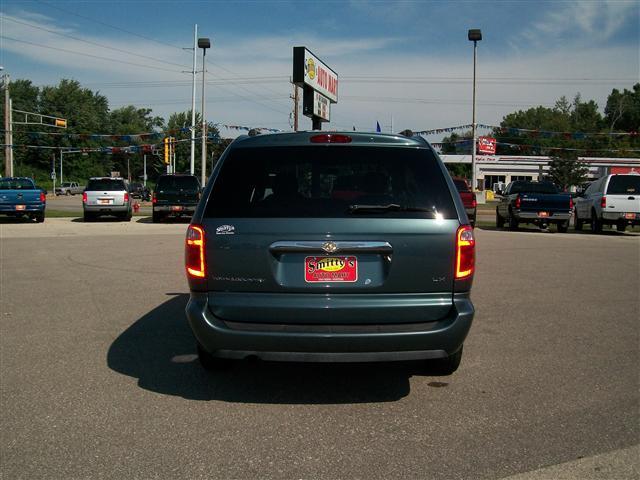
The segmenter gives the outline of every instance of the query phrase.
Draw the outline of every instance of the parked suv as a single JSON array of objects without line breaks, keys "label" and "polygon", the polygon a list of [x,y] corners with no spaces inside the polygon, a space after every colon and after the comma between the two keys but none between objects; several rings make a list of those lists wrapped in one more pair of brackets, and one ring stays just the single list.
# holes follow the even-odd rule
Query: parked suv
[{"label": "parked suv", "polygon": [[101,177],[91,177],[83,194],[83,205],[84,221],[90,221],[95,219],[100,216],[109,215],[114,215],[126,221],[130,221],[132,217],[132,208],[131,201],[127,186],[123,178]]},{"label": "parked suv", "polygon": [[474,272],[475,237],[459,195],[441,160],[425,140],[397,135],[305,132],[237,138],[226,150],[215,169],[187,231],[185,263],[191,295],[185,311],[196,338],[200,362],[206,368],[214,368],[228,360],[252,356],[275,361],[365,361],[430,360],[438,363],[441,372],[453,373],[461,361],[463,344],[475,312],[469,296]]},{"label": "parked suv", "polygon": [[176,217],[193,215],[199,200],[201,188],[197,177],[190,175],[172,175],[166,174],[159,177],[152,199],[152,219],[154,223],[159,222],[171,216]]},{"label": "parked suv", "polygon": [[640,174],[613,174],[601,178],[591,183],[584,193],[576,198],[574,213],[574,224],[576,230],[582,230],[584,223],[590,223],[592,232],[597,233],[602,231],[603,225],[615,225],[618,231],[624,231],[627,225],[640,225]]}]

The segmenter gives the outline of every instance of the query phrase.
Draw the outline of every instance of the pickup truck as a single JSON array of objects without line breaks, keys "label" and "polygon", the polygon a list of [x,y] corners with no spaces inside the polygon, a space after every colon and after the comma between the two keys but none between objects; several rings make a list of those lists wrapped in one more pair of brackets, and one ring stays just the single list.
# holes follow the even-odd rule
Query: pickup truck
[{"label": "pickup truck", "polygon": [[603,225],[615,225],[618,231],[624,231],[628,225],[640,225],[640,174],[615,174],[603,177],[591,183],[584,193],[576,199],[574,213],[574,225],[576,230],[582,230],[584,223],[590,223],[592,232],[597,233],[601,232]]},{"label": "pickup truck", "polygon": [[506,223],[511,230],[517,230],[520,223],[533,224],[546,229],[551,224],[556,224],[558,232],[564,233],[568,230],[569,222],[573,208],[573,201],[569,193],[560,193],[556,186],[549,182],[515,181],[508,184],[500,202],[496,208],[496,226],[501,229]]},{"label": "pickup truck", "polygon": [[23,177],[7,177],[5,178],[0,178],[0,214],[20,218],[27,216],[39,223],[45,222],[46,194],[36,186],[31,178]]},{"label": "pickup truck", "polygon": [[82,194],[86,188],[82,185],[80,185],[76,182],[63,182],[61,185],[55,188],[55,196],[62,195],[71,195]]},{"label": "pickup truck", "polygon": [[462,178],[458,177],[453,177],[452,179],[460,196],[471,225],[475,227],[476,218],[477,200],[475,194],[471,190],[466,180]]}]

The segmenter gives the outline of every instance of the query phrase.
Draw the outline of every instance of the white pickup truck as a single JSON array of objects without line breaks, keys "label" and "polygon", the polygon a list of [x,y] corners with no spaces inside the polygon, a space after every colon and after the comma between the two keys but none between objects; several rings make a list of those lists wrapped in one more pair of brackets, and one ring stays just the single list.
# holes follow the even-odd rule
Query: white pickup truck
[{"label": "white pickup truck", "polygon": [[80,185],[76,182],[63,182],[61,185],[55,188],[55,196],[62,195],[71,195],[82,194],[85,188],[83,185]]},{"label": "white pickup truck", "polygon": [[584,223],[590,223],[592,232],[597,233],[602,231],[603,225],[615,225],[618,231],[624,231],[628,225],[640,225],[640,174],[613,174],[601,178],[591,183],[584,193],[576,198],[574,212],[574,224],[576,230],[581,230]]}]

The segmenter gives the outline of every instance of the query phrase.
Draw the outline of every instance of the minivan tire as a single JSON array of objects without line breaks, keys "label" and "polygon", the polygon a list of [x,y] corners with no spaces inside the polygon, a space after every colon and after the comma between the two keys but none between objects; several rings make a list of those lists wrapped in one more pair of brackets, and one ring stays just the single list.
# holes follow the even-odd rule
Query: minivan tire
[{"label": "minivan tire", "polygon": [[198,359],[201,365],[205,370],[210,371],[218,371],[228,369],[231,365],[232,361],[228,359],[220,358],[215,357],[208,352],[197,342],[197,351]]},{"label": "minivan tire", "polygon": [[461,361],[463,350],[463,346],[461,346],[459,350],[445,358],[440,359],[429,362],[429,367],[431,367],[431,370],[435,370],[435,373],[439,375],[450,375],[454,373],[459,367]]}]

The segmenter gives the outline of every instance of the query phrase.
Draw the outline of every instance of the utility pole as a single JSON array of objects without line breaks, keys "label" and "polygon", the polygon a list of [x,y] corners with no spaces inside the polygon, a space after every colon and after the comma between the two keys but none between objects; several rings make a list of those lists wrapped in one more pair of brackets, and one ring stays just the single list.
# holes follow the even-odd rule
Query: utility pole
[{"label": "utility pole", "polygon": [[196,91],[197,50],[197,23],[194,27],[193,63],[192,78],[192,84],[191,123],[191,139],[190,162],[190,174],[194,176],[195,170],[195,149],[196,117],[195,111]]},{"label": "utility pole", "polygon": [[12,104],[9,90],[10,78],[8,74],[4,74],[4,79],[5,101],[4,107],[5,109],[4,116],[5,140],[5,177],[13,177],[13,145]]},{"label": "utility pole", "polygon": [[293,99],[294,103],[293,112],[293,122],[294,120],[293,128],[294,132],[298,132],[298,112],[299,98],[299,94],[297,85],[293,84],[294,92],[294,94],[289,98]]},{"label": "utility pole", "polygon": [[144,154],[143,157],[143,179],[143,183],[144,187],[146,187],[147,179],[147,170],[146,165],[147,167],[146,158],[146,154]]},{"label": "utility pole", "polygon": [[56,181],[55,168],[55,153],[52,153],[52,165],[51,176],[53,184],[53,195],[55,196]]},{"label": "utility pole", "polygon": [[63,180],[63,151],[61,148],[60,153],[60,183],[62,186]]}]

